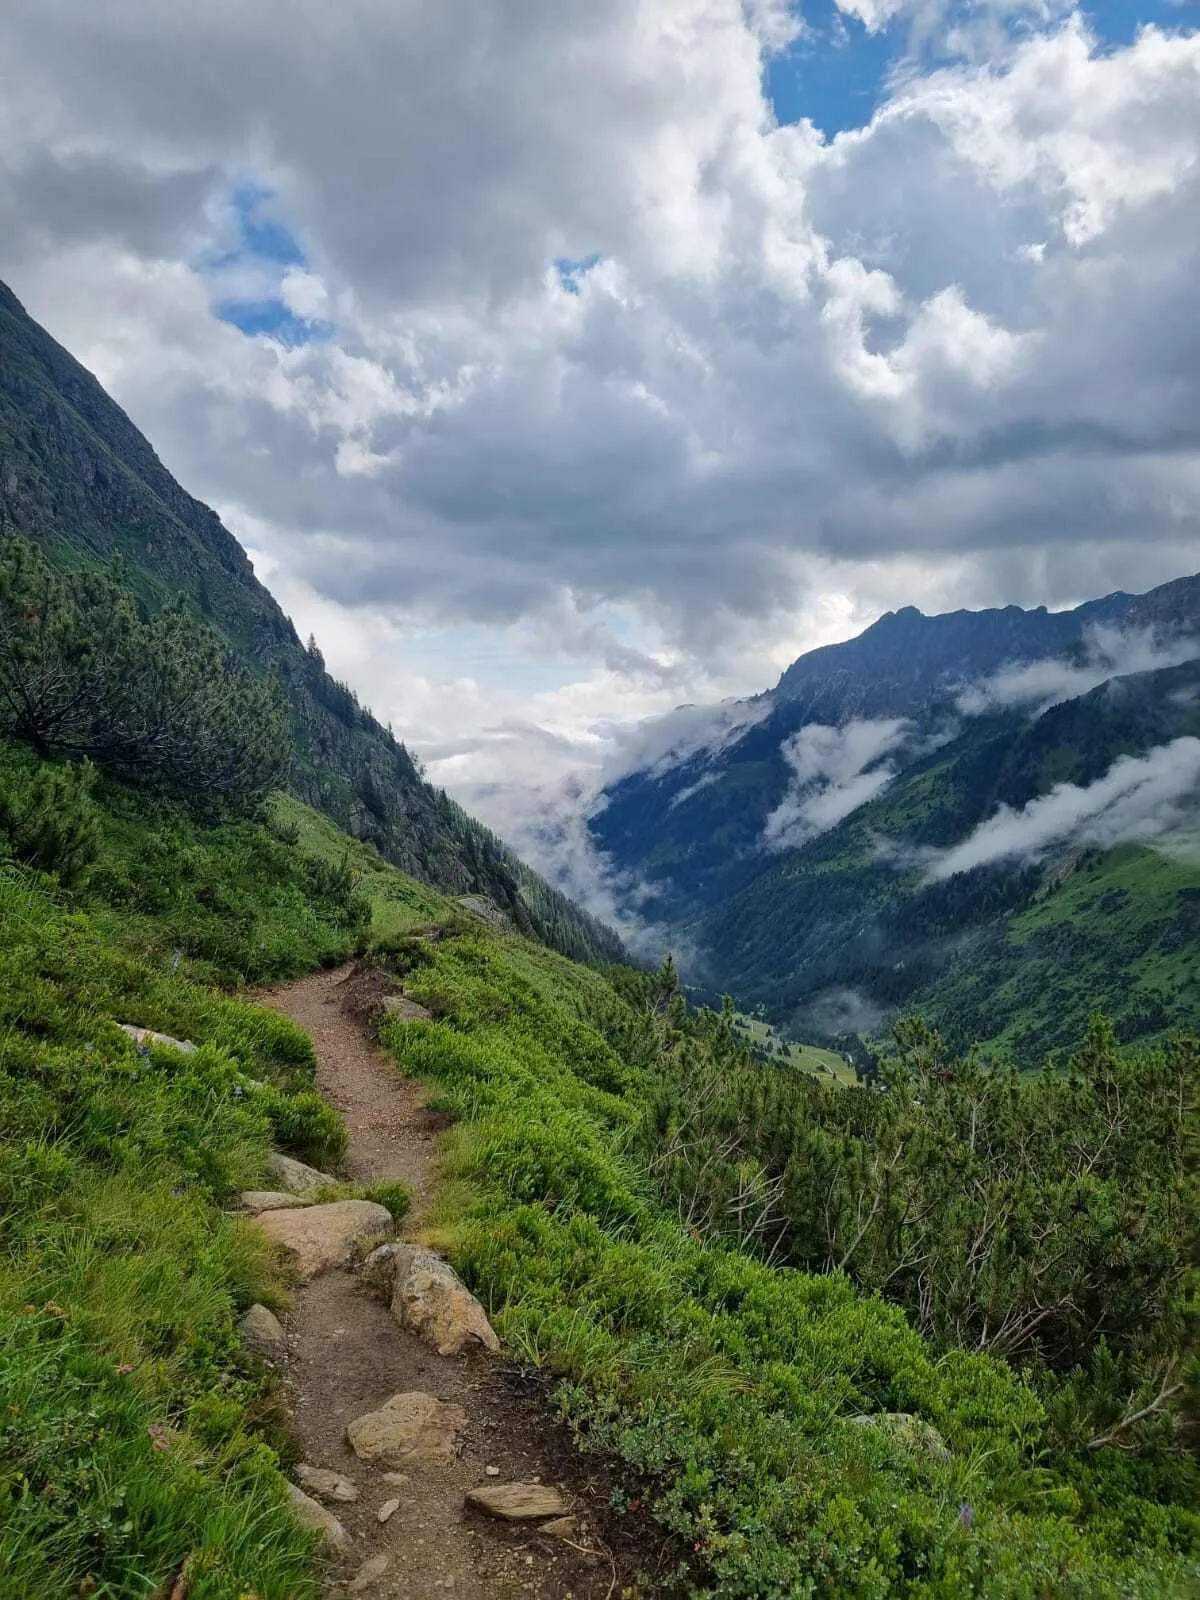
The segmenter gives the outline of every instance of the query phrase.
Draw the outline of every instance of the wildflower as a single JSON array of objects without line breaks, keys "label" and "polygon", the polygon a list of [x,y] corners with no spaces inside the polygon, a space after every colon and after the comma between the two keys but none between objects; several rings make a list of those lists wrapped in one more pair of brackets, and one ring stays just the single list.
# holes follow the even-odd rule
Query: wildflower
[{"label": "wildflower", "polygon": [[973,1525],[973,1507],[969,1504],[965,1503],[960,1507],[959,1518],[960,1524],[964,1529],[969,1531]]}]

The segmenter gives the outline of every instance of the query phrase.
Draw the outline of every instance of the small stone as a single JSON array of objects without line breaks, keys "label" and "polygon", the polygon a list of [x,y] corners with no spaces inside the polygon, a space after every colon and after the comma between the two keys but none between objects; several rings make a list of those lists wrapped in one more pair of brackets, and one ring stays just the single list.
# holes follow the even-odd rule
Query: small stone
[{"label": "small stone", "polygon": [[393,995],[383,998],[382,1009],[387,1016],[404,1022],[425,1021],[433,1021],[433,1015],[427,1008],[403,995]]},{"label": "small stone", "polygon": [[513,1483],[478,1488],[468,1492],[466,1498],[467,1504],[490,1515],[509,1521],[527,1521],[562,1516],[568,1509],[560,1493],[552,1488],[532,1483]]},{"label": "small stone", "polygon": [[340,1521],[328,1510],[291,1483],[287,1483],[286,1488],[289,1500],[298,1522],[307,1530],[319,1533],[328,1545],[341,1554],[347,1554],[353,1547],[353,1542]]},{"label": "small stone", "polygon": [[408,1474],[400,1472],[385,1472],[382,1476],[382,1481],[386,1484],[392,1487],[404,1487],[409,1485],[411,1480]]},{"label": "small stone", "polygon": [[431,1465],[451,1465],[455,1459],[457,1439],[467,1423],[466,1413],[460,1406],[442,1402],[421,1390],[393,1395],[381,1410],[360,1416],[347,1426],[347,1439],[359,1459],[368,1461],[380,1459],[394,1464],[409,1462]]},{"label": "small stone", "polygon": [[562,1516],[545,1523],[538,1529],[540,1533],[563,1539],[569,1539],[577,1532],[578,1520],[575,1516]]},{"label": "small stone", "polygon": [[500,1476],[501,1470],[498,1466],[489,1465],[485,1467],[485,1474],[490,1477],[496,1477]]},{"label": "small stone", "polygon": [[399,1508],[401,1503],[400,1498],[396,1497],[388,1500],[382,1504],[376,1514],[380,1524],[385,1524]]},{"label": "small stone", "polygon": [[364,1200],[348,1200],[264,1213],[256,1223],[270,1239],[292,1255],[300,1280],[307,1281],[332,1268],[347,1264],[359,1240],[391,1233],[395,1224],[385,1207]]},{"label": "small stone", "polygon": [[332,1177],[280,1152],[271,1152],[268,1161],[268,1172],[280,1188],[294,1194],[304,1194],[335,1185],[337,1181]]},{"label": "small stone", "polygon": [[298,1463],[294,1469],[295,1477],[306,1490],[323,1501],[350,1503],[358,1500],[358,1489],[350,1480],[335,1471],[318,1467],[305,1463]]},{"label": "small stone", "polygon": [[365,1562],[348,1586],[348,1593],[353,1594],[362,1593],[369,1589],[387,1570],[390,1564],[390,1557],[386,1554],[379,1554]]},{"label": "small stone", "polygon": [[284,1358],[287,1352],[287,1341],[284,1329],[273,1313],[263,1305],[256,1303],[249,1308],[239,1321],[239,1330],[246,1346],[263,1359],[270,1361],[278,1361]]}]

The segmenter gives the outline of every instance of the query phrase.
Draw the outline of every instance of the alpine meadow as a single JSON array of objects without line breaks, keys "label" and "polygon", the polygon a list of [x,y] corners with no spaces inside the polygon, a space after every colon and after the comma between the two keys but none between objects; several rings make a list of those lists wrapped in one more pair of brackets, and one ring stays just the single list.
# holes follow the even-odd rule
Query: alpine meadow
[{"label": "alpine meadow", "polygon": [[1200,1595],[1200,458],[1200,32],[1170,0],[1080,8],[906,0],[528,0],[268,0],[259,8],[10,0],[0,31],[0,489],[0,1600],[1193,1600]]}]

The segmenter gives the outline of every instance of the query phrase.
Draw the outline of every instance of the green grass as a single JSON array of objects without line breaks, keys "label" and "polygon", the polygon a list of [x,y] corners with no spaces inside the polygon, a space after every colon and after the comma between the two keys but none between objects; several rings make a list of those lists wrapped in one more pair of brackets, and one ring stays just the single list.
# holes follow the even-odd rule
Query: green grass
[{"label": "green grass", "polygon": [[736,1027],[752,1045],[767,1052],[774,1061],[786,1062],[800,1070],[813,1075],[829,1077],[849,1087],[857,1087],[858,1079],[853,1068],[840,1053],[820,1046],[784,1039],[772,1024],[760,1018],[737,1012]]},{"label": "green grass", "polygon": [[[618,1455],[629,1473],[629,1515],[651,1515],[678,1538],[686,1592],[726,1596],[1089,1596],[1181,1596],[1195,1592],[1197,1521],[1180,1506],[1153,1506],[1130,1487],[1119,1493],[1084,1460],[1054,1458],[1049,1421],[1033,1389],[999,1359],[954,1350],[939,1356],[892,1305],[856,1292],[844,1276],[782,1272],[703,1238],[662,1202],[640,1152],[664,1035],[604,980],[512,938],[473,930],[436,943],[402,943],[390,953],[410,992],[440,1020],[392,1027],[389,1041],[402,1069],[431,1083],[458,1124],[446,1141],[433,1236],[480,1295],[516,1353],[561,1375],[558,1402],[586,1445]],[[938,1431],[952,1451],[946,1460],[854,1418],[886,1412],[911,1413]]]}]

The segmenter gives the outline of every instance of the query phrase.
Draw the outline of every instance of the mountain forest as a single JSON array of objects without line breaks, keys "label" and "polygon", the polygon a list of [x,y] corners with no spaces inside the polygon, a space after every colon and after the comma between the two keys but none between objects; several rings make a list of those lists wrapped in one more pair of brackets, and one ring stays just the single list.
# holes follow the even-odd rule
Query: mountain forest
[{"label": "mountain forest", "polygon": [[[805,656],[718,741],[682,749],[612,785],[590,824],[615,873],[653,888],[652,913],[687,958],[645,964],[424,779],[416,761],[303,643],[214,514],[185,494],[98,384],[0,288],[0,1599],[238,1600],[446,1592],[413,1553],[439,1484],[479,1471],[453,1521],[492,1576],[472,1594],[1177,1600],[1200,1593],[1200,866],[1194,806],[1200,769],[1199,579],[1069,612],[894,613],[856,640]],[[484,1441],[465,1411],[440,1466],[361,1436],[413,1400],[351,1375],[329,1460],[312,1460],[318,1420],[293,1404],[315,1366],[338,1372],[341,1326],[313,1344],[314,1305],[344,1281],[346,1314],[414,1344],[434,1409],[461,1378],[472,1409],[508,1395],[507,1421]],[[386,1094],[416,1097],[429,1164],[392,1167],[379,1112],[371,1172],[356,1155],[360,1108],[327,1092],[325,1034],[356,1028]],[[427,1348],[401,1285],[414,1248],[478,1331],[466,1356]],[[525,1524],[479,1518],[504,1451],[525,1451]],[[279,998],[319,973],[359,1008],[300,1027]],[[334,1255],[313,1260],[316,1225],[352,1220]],[[372,1272],[398,1274],[389,1313],[368,1298]]]}]

